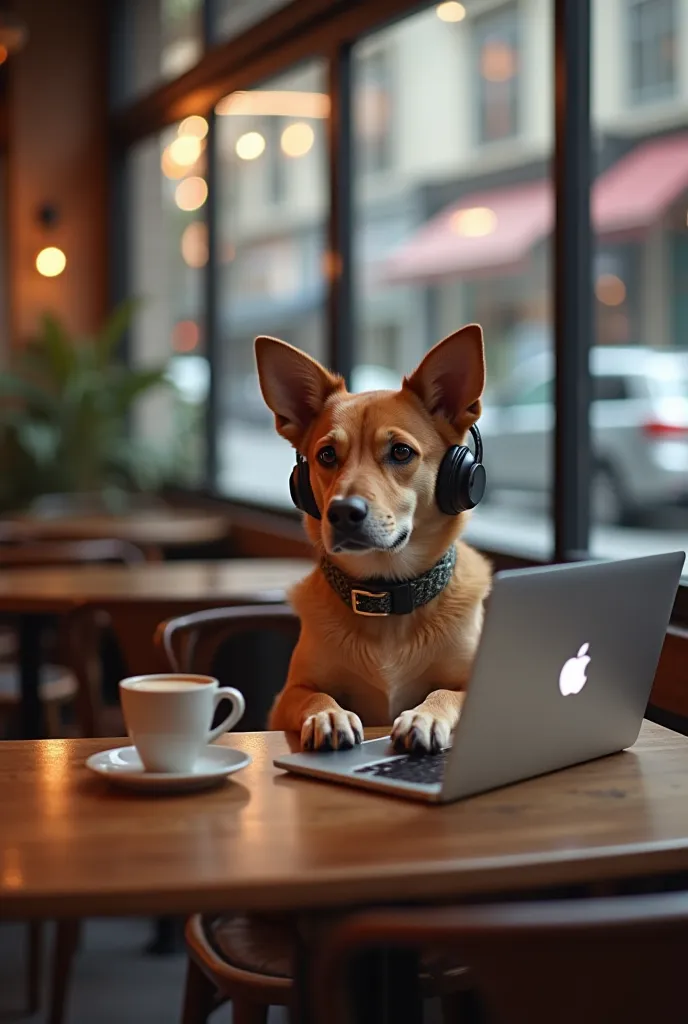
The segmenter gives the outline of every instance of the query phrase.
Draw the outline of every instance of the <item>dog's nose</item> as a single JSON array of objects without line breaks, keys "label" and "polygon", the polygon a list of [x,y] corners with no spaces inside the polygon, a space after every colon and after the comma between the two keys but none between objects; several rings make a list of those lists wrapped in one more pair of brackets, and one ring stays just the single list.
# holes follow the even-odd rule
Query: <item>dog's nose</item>
[{"label": "dog's nose", "polygon": [[329,522],[339,530],[350,530],[358,527],[367,517],[369,510],[368,502],[364,498],[357,496],[343,498],[336,498],[331,501],[328,507],[327,516]]}]

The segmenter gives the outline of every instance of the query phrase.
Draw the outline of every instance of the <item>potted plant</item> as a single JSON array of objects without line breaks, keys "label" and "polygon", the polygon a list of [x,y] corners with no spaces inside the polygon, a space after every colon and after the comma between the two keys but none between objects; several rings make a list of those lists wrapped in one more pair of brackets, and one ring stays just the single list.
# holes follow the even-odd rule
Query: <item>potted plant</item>
[{"label": "potted plant", "polygon": [[94,339],[74,338],[54,315],[44,314],[37,335],[11,356],[9,368],[0,371],[0,510],[26,508],[48,495],[62,498],[62,504],[83,505],[85,497],[112,511],[125,509],[129,495],[157,485],[156,459],[128,436],[128,417],[136,401],[152,389],[166,384],[165,367],[138,369],[128,367],[118,352],[118,344],[129,324],[135,303],[127,302],[117,308]]}]

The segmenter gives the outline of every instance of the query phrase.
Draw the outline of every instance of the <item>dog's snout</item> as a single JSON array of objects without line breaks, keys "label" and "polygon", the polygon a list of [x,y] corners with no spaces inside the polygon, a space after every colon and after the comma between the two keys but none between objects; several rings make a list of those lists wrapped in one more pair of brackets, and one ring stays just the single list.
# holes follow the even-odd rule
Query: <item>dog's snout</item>
[{"label": "dog's snout", "polygon": [[367,517],[369,510],[368,502],[360,496],[352,496],[350,497],[333,499],[328,506],[327,517],[330,523],[339,530],[356,529]]}]

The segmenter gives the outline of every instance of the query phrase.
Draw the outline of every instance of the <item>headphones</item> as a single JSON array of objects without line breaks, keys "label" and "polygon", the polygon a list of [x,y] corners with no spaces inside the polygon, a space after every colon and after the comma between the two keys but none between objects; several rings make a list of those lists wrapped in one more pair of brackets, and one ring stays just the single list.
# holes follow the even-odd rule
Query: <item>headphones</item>
[{"label": "headphones", "polygon": [[[483,497],[486,485],[486,473],[483,463],[483,446],[481,436],[477,426],[471,425],[470,430],[475,446],[474,454],[467,445],[454,445],[447,450],[440,465],[436,481],[435,500],[441,512],[448,515],[455,515],[476,507]],[[302,455],[297,452],[295,465],[289,480],[290,494],[295,506],[313,518],[322,519],[311,485],[308,463]]]}]

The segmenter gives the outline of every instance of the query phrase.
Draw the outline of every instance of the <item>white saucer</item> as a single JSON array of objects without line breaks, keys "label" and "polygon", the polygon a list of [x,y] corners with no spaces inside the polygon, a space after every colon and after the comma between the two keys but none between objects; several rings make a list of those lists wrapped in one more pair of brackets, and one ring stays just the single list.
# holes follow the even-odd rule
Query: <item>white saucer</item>
[{"label": "white saucer", "polygon": [[135,747],[128,746],[107,750],[91,755],[86,762],[86,767],[115,784],[127,788],[154,791],[180,792],[202,789],[218,784],[230,774],[247,766],[252,761],[249,755],[226,746],[207,745],[193,771],[177,773],[148,773],[144,768]]}]

